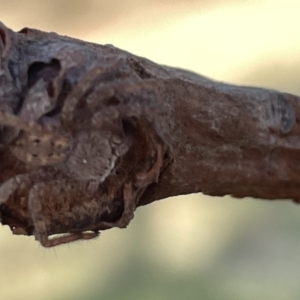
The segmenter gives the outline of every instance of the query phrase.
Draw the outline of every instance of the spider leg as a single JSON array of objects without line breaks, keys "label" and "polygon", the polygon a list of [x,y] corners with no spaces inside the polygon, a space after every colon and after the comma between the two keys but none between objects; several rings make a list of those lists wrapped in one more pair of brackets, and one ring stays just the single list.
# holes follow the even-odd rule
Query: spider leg
[{"label": "spider leg", "polygon": [[[28,206],[32,221],[34,225],[34,231],[35,239],[39,241],[43,247],[51,247],[79,240],[86,240],[95,238],[100,235],[98,230],[88,231],[88,229],[81,231],[78,229],[69,229],[79,227],[80,218],[83,216],[72,212],[69,201],[74,197],[73,193],[78,193],[77,187],[68,186],[68,181],[61,180],[54,181],[45,183],[43,182],[34,185],[30,192],[29,197]],[[59,229],[61,232],[66,231],[70,231],[68,233],[50,238],[49,230],[53,224],[59,222]],[[43,207],[43,202],[51,211],[52,217],[45,217],[44,210],[48,208]],[[57,208],[55,202],[61,202],[65,201],[66,207]],[[59,194],[61,194],[62,198],[59,198]],[[62,203],[58,203],[59,206]]]},{"label": "spider leg", "polygon": [[18,116],[25,121],[37,121],[44,115],[50,111],[55,107],[56,101],[61,90],[63,80],[62,72],[50,82],[45,82],[42,78],[36,82],[34,86],[30,88],[22,106],[21,110]]},{"label": "spider leg", "polygon": [[160,170],[163,164],[162,149],[161,145],[157,145],[156,154],[156,160],[154,164],[151,168],[150,170],[143,172],[137,174],[136,177],[135,185],[139,190],[139,188],[143,188],[147,186],[152,183],[157,182],[160,174]]},{"label": "spider leg", "polygon": [[73,114],[76,107],[79,101],[83,96],[87,96],[95,90],[97,85],[101,84],[104,80],[106,82],[110,80],[110,74],[115,72],[120,69],[124,78],[130,74],[123,69],[119,66],[126,64],[124,58],[120,58],[108,66],[103,67],[95,66],[88,71],[78,82],[70,93],[65,100],[61,116],[63,122],[71,122],[73,118]]},{"label": "spider leg", "polygon": [[130,183],[124,185],[123,193],[124,209],[121,217],[118,221],[114,222],[100,222],[99,224],[100,228],[104,225],[105,227],[110,228],[116,227],[121,228],[125,228],[130,222],[133,219],[136,206],[136,204],[134,200],[135,196],[132,190],[132,184],[130,181]]},{"label": "spider leg", "polygon": [[98,79],[99,75],[103,73],[103,68],[96,66],[86,73],[86,75],[82,78],[80,80],[67,97],[64,102],[64,107],[63,105],[61,117],[63,122],[71,122],[73,118],[73,113],[79,101],[93,86],[93,82],[94,82]]},{"label": "spider leg", "polygon": [[29,124],[26,122],[22,120],[17,116],[11,113],[0,111],[0,124],[13,127],[16,128],[20,130],[28,131],[33,127],[33,123]]},{"label": "spider leg", "polygon": [[[123,191],[124,210],[122,216],[118,221],[114,222],[102,222],[98,225],[103,225],[109,228],[114,227],[125,228],[130,222],[134,216],[134,212],[136,208],[136,201],[135,203],[136,194],[133,190],[131,181],[129,184],[125,184]],[[158,181],[159,173],[160,175],[160,170],[163,164],[162,151],[162,147],[158,144],[156,154],[156,160],[154,164],[150,170],[137,174],[136,179],[133,185],[139,190],[143,189],[150,184]]]},{"label": "spider leg", "polygon": [[111,84],[106,84],[105,86],[99,85],[92,93],[87,96],[86,101],[91,112],[93,112],[92,124],[96,127],[100,127],[104,124],[109,124],[123,120],[129,120],[135,118],[140,119],[149,123],[159,137],[168,144],[170,144],[171,138],[168,133],[164,128],[168,128],[168,124],[165,124],[165,116],[169,114],[167,110],[167,103],[165,107],[162,105],[165,101],[160,99],[162,84],[155,79],[147,79],[128,82],[124,81]]},{"label": "spider leg", "polygon": [[[129,184],[125,184],[123,191],[124,209],[123,213],[121,217],[118,221],[112,223],[108,222],[102,222],[102,224],[108,227],[114,227],[125,228],[130,222],[134,216],[134,212],[136,208],[135,197],[136,196],[133,190],[132,183],[127,183]],[[157,182],[160,173],[160,169],[163,163],[162,154],[162,150],[161,146],[157,146],[157,156],[156,161],[150,170],[148,171],[137,174],[135,184],[136,188],[141,189],[145,188],[145,187],[154,182]]]},{"label": "spider leg", "polygon": [[61,89],[63,79],[62,75],[56,77],[53,81],[46,82],[42,79],[38,80],[36,84],[31,88],[29,90],[22,107],[20,112],[18,116],[17,116],[3,108],[0,111],[0,124],[13,127],[17,129],[26,131],[30,132],[35,131],[36,133],[42,131],[42,127],[37,124],[38,119],[54,108],[55,103],[53,103],[53,99],[56,99]]},{"label": "spider leg", "polygon": [[20,174],[6,181],[0,185],[0,205],[7,202],[9,199],[13,194],[15,192],[20,189],[25,189],[30,186],[32,182],[28,175],[26,174]]},{"label": "spider leg", "polygon": [[42,126],[46,124],[39,124],[40,119],[46,123],[55,123],[52,119],[43,118],[48,112],[55,108],[57,100],[62,88],[62,82],[63,84],[65,70],[63,68],[58,75],[53,79],[47,82],[41,77],[28,91],[19,113],[16,116],[9,107],[8,109],[5,105],[0,105],[0,126],[3,125],[9,126],[10,130],[6,132],[6,140],[8,144],[17,137],[20,131],[24,131],[30,135],[34,135],[39,138],[43,136],[47,133],[51,132],[52,126],[47,130],[47,126]]}]

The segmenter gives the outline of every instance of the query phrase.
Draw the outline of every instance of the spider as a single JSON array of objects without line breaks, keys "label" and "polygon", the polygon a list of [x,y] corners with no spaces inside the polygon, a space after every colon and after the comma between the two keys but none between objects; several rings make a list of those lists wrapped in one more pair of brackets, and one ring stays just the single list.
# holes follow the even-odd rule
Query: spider
[{"label": "spider", "polygon": [[[97,189],[99,183],[103,182],[112,171],[118,158],[122,156],[128,151],[129,143],[124,137],[121,127],[113,126],[114,133],[106,128],[85,122],[74,125],[73,118],[68,117],[74,111],[79,100],[87,91],[92,81],[101,73],[102,69],[97,67],[89,72],[73,90],[66,99],[59,118],[51,118],[46,116],[49,110],[53,109],[53,100],[49,92],[50,84],[56,89],[62,86],[57,78],[52,83],[47,83],[42,79],[39,80],[25,98],[23,106],[18,116],[0,111],[0,124],[14,128],[16,137],[8,146],[13,154],[24,163],[38,167],[29,174],[20,174],[3,183],[0,188],[0,202],[5,203],[14,192],[21,189],[30,189],[28,197],[28,206],[35,229],[35,237],[46,247],[79,239],[94,238],[98,233],[83,233],[79,232],[52,240],[47,239],[45,224],[48,223],[43,219],[41,200],[47,191],[57,197],[56,190],[60,190],[64,194],[69,194],[75,197],[71,190],[75,190],[78,195],[80,190],[84,190],[89,197],[93,197]],[[53,169],[60,171],[67,176],[60,175],[59,180],[53,180],[53,175],[58,176],[46,166],[53,166]],[[52,197],[46,201],[53,201]]]},{"label": "spider", "polygon": [[[125,227],[133,217],[133,213],[136,205],[135,200],[137,192],[149,184],[156,181],[162,164],[161,151],[157,150],[156,161],[151,168],[139,173],[134,182],[122,180],[115,190],[124,202],[124,208],[120,219],[114,223],[101,221],[103,215],[112,212],[109,204],[113,199],[112,195],[102,196],[106,193],[99,193],[99,186],[113,173],[117,163],[128,151],[131,145],[131,139],[124,133],[123,122],[124,117],[131,120],[144,114],[151,123],[151,111],[153,107],[149,106],[149,112],[145,111],[140,101],[145,101],[151,103],[153,96],[149,94],[142,96],[140,92],[152,87],[154,81],[141,81],[130,85],[126,82],[102,85],[98,82],[105,69],[96,66],[92,68],[79,81],[67,96],[59,113],[52,116],[50,112],[55,108],[57,96],[62,86],[63,72],[50,82],[46,82],[42,79],[38,80],[28,93],[20,112],[16,115],[0,110],[0,124],[13,128],[13,133],[7,145],[14,156],[24,163],[34,167],[30,173],[18,174],[2,183],[0,187],[0,205],[5,203],[17,194],[24,194],[28,200],[28,213],[33,224],[35,238],[45,247],[50,247],[81,239],[89,239],[97,237],[100,229],[116,226]],[[50,239],[49,234],[69,232],[69,234]],[[51,206],[56,214],[45,212],[45,207]],[[90,89],[95,83],[99,83],[96,88]]]}]

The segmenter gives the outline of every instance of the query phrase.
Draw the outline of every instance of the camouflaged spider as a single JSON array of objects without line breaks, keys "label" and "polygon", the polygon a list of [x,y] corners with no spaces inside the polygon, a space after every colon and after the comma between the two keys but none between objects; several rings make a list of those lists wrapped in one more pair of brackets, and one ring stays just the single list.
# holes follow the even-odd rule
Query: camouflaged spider
[{"label": "camouflaged spider", "polygon": [[[164,137],[169,125],[165,123],[167,101],[158,98],[165,95],[158,90],[164,85],[147,71],[139,60],[126,53],[109,46],[85,45],[81,42],[65,37],[58,42],[55,34],[47,34],[26,28],[17,33],[12,32],[0,22],[0,80],[1,84],[0,97],[0,150],[2,170],[0,184],[0,213],[4,213],[2,222],[11,226],[13,233],[34,233],[36,239],[45,247],[49,247],[81,239],[89,239],[97,236],[99,230],[114,226],[123,228],[130,222],[139,199],[148,185],[157,181],[162,166]],[[5,223],[5,218],[14,217],[15,206],[22,222]],[[50,234],[68,234],[49,240]]]},{"label": "camouflaged spider", "polygon": [[[12,152],[16,157],[27,164],[39,166],[45,166],[54,165],[58,167],[71,177],[80,180],[94,180],[101,182],[109,175],[113,168],[118,157],[126,153],[129,147],[128,141],[125,141],[120,122],[103,124],[94,119],[88,119],[89,115],[85,116],[77,123],[73,119],[73,114],[80,99],[85,94],[89,84],[102,72],[101,68],[95,67],[88,73],[66,98],[61,112],[58,117],[47,117],[47,113],[54,107],[53,100],[49,94],[47,85],[51,84],[53,89],[59,89],[61,80],[60,76],[52,82],[47,84],[43,79],[39,80],[24,101],[23,106],[18,116],[0,112],[0,123],[13,127],[17,132],[17,137],[9,145]],[[80,114],[88,114],[88,111],[84,111]],[[57,96],[58,93],[53,93]]]},{"label": "camouflaged spider", "polygon": [[[66,98],[61,112],[58,118],[51,118],[46,116],[47,112],[53,108],[53,100],[50,96],[48,90],[48,84],[55,88],[60,88],[60,81],[56,79],[50,83],[39,80],[28,94],[24,101],[23,106],[18,116],[0,111],[0,124],[13,127],[15,137],[8,145],[12,153],[24,163],[36,166],[36,170],[28,174],[21,174],[14,177],[1,184],[0,189],[0,204],[6,202],[16,191],[25,190],[30,190],[28,197],[28,206],[35,232],[35,236],[45,247],[49,247],[79,239],[87,239],[96,237],[99,233],[95,232],[86,233],[75,229],[72,234],[49,240],[48,235],[48,226],[51,222],[42,215],[42,201],[56,201],[55,197],[59,198],[58,190],[69,197],[78,197],[81,191],[82,197],[94,198],[99,183],[103,182],[112,171],[118,158],[126,153],[130,145],[129,141],[124,137],[120,122],[113,124],[109,122],[108,127],[94,119],[84,118],[78,123],[73,121],[73,114],[80,99],[87,91],[91,83],[103,70],[96,67],[88,73]],[[102,214],[98,203],[94,203],[94,209],[99,210],[98,214]],[[53,167],[49,172],[48,165]],[[89,114],[88,109],[84,112]]]}]

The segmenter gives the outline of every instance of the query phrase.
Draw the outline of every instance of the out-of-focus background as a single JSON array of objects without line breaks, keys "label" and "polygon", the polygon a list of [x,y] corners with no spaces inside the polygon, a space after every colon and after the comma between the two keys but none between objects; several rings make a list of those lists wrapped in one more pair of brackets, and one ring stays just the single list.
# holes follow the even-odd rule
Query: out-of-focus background
[{"label": "out-of-focus background", "polygon": [[[98,240],[75,243],[53,249],[44,249],[30,237],[12,236],[7,227],[0,227],[0,298],[4,300],[34,299],[41,300],[114,299],[133,300],[137,299],[160,300],[203,299],[207,300],[300,299],[300,208],[288,201],[271,202],[248,199],[239,200],[228,197],[220,198],[198,194],[160,201],[138,209],[135,218],[126,230],[115,229],[103,232]],[[99,43],[109,43],[133,53],[167,65],[189,69],[218,80],[238,84],[260,86],[300,94],[299,80],[300,58],[300,2],[289,0],[213,0],[207,1],[159,0],[76,0],[8,0],[0,0],[0,20],[16,31],[24,27],[32,27]]]}]

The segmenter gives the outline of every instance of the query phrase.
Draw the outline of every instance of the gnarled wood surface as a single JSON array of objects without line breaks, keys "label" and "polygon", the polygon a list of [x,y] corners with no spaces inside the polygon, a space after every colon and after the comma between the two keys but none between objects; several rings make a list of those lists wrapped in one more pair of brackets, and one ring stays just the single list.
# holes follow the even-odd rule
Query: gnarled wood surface
[{"label": "gnarled wood surface", "polygon": [[[46,246],[54,246],[35,232],[39,227],[34,206],[27,205],[36,181],[45,183],[49,187],[52,178],[57,181],[66,182],[68,189],[61,185],[62,194],[54,193],[52,189],[41,201],[46,236],[57,233],[69,233],[72,237],[65,238],[61,243],[88,238],[83,232],[89,230],[96,232],[113,226],[124,227],[129,223],[137,206],[144,205],[170,196],[201,192],[210,195],[232,195],[236,197],[252,197],[266,199],[291,199],[298,202],[300,191],[300,166],[298,157],[300,150],[300,106],[299,97],[270,90],[248,87],[239,87],[216,82],[188,71],[162,66],[109,45],[97,45],[54,34],[26,28],[14,33],[2,24],[0,30],[0,50],[1,58],[0,81],[0,121],[2,125],[0,151],[0,191],[2,223],[9,225],[15,234],[33,234]],[[73,178],[69,169],[58,164],[48,165],[32,165],[14,155],[13,144],[22,128],[14,127],[11,114],[25,122],[32,120],[42,126],[58,122],[57,130],[63,129],[77,141],[77,134],[89,119],[93,122],[87,126],[87,134],[95,123],[102,130],[103,123],[107,134],[113,136],[117,131],[127,146],[126,151],[121,152],[114,168],[104,181],[100,181],[89,198],[85,187],[91,183],[90,179]],[[41,78],[46,84],[50,110],[44,111],[46,106],[30,106],[30,100],[36,93],[37,83]],[[14,183],[16,187],[13,192],[5,190],[8,180],[24,174],[30,184],[22,186]],[[64,108],[65,102],[70,98],[76,102]],[[29,113],[25,115],[24,104],[29,101]],[[74,185],[79,189],[77,193],[69,191]],[[73,121],[63,128],[65,119]],[[5,201],[4,191],[8,193]]]}]

